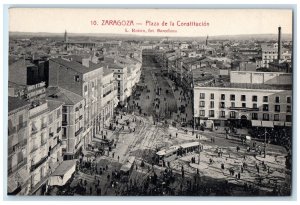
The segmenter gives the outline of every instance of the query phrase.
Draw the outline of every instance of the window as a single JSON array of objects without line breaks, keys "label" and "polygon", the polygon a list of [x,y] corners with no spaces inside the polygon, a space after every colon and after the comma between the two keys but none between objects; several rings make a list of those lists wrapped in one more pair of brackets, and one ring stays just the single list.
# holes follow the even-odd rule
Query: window
[{"label": "window", "polygon": [[225,102],[220,102],[220,108],[225,108]]},{"label": "window", "polygon": [[263,113],[263,120],[268,121],[269,121],[269,114],[265,113]]},{"label": "window", "polygon": [[120,75],[118,75],[118,78],[120,78]]},{"label": "window", "polygon": [[287,97],[287,103],[291,103],[291,97]]},{"label": "window", "polygon": [[275,103],[279,103],[280,100],[278,95],[277,97],[276,95],[275,102]]},{"label": "window", "polygon": [[268,96],[263,96],[263,102],[268,102]]},{"label": "window", "polygon": [[253,103],[253,108],[257,109],[255,108],[257,108],[257,104],[255,103]]},{"label": "window", "polygon": [[258,118],[258,114],[256,113],[252,113],[252,120],[257,120]]},{"label": "window", "polygon": [[61,115],[61,109],[58,109],[57,112],[57,120]]},{"label": "window", "polygon": [[291,115],[286,115],[286,122],[291,122],[292,120],[292,119]]},{"label": "window", "polygon": [[205,110],[200,110],[200,116],[205,116]]},{"label": "window", "polygon": [[235,99],[235,95],[230,95],[230,100],[234,101]]},{"label": "window", "polygon": [[225,111],[222,111],[220,112],[221,118],[225,118]]},{"label": "window", "polygon": [[62,121],[63,123],[67,123],[67,116],[68,115],[64,114],[62,116]]},{"label": "window", "polygon": [[275,105],[275,112],[280,112],[280,105]]},{"label": "window", "polygon": [[274,121],[279,121],[279,114],[274,114]]},{"label": "window", "polygon": [[210,99],[212,99],[213,101],[214,97],[214,93],[211,93],[210,95]]},{"label": "window", "polygon": [[225,100],[225,94],[221,94],[221,100]]},{"label": "window", "polygon": [[252,96],[252,100],[253,102],[257,102],[257,96]]},{"label": "window", "polygon": [[18,164],[22,163],[24,159],[23,152],[21,151],[22,152],[18,152]]},{"label": "window", "polygon": [[214,117],[214,110],[210,110],[209,113],[209,117]]},{"label": "window", "polygon": [[86,84],[84,87],[84,92],[87,92],[88,89]]},{"label": "window", "polygon": [[245,108],[246,108],[246,103],[242,103],[242,107]]},{"label": "window", "polygon": [[66,128],[64,127],[61,129],[63,130],[62,134],[62,138],[65,139],[67,134],[66,133]]},{"label": "window", "polygon": [[236,117],[236,113],[233,111],[231,111],[230,114],[230,118],[235,118]]},{"label": "window", "polygon": [[205,93],[200,93],[200,99],[205,99]]},{"label": "window", "polygon": [[246,95],[241,95],[241,101],[246,101]]},{"label": "window", "polygon": [[267,104],[263,104],[263,111],[269,111],[269,105]]},{"label": "window", "polygon": [[79,82],[79,79],[80,81],[79,75],[75,75],[74,78],[75,82]]},{"label": "window", "polygon": [[291,112],[291,106],[289,105],[287,105],[286,110],[286,112]]},{"label": "window", "polygon": [[200,101],[200,107],[205,107],[205,101]]},{"label": "window", "polygon": [[210,101],[210,108],[214,108],[214,101]]},{"label": "window", "polygon": [[23,114],[20,114],[19,117],[19,125],[22,126],[23,124]]},{"label": "window", "polygon": [[235,102],[231,102],[231,107],[234,108],[235,106]]}]

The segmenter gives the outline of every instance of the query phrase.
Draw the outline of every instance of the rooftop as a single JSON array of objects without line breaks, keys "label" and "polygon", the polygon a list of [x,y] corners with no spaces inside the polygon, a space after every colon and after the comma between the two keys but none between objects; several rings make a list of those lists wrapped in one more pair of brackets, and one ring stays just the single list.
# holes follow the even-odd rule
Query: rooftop
[{"label": "rooftop", "polygon": [[103,70],[103,76],[106,76],[114,72],[110,69],[106,67],[104,67]]},{"label": "rooftop", "polygon": [[31,104],[27,101],[23,99],[21,99],[17,97],[8,97],[8,111],[10,112],[19,108],[21,108],[25,106],[29,105]]},{"label": "rooftop", "polygon": [[196,83],[195,87],[211,87],[228,88],[232,88],[251,89],[272,90],[292,90],[292,85],[290,84],[285,85],[285,84],[279,85],[281,84],[263,84],[245,83],[231,83],[229,77],[223,77],[219,78],[215,78],[208,83],[204,84],[206,85],[201,85],[199,82],[198,85],[196,81],[195,85]]},{"label": "rooftop", "polygon": [[84,74],[92,71],[98,69],[96,68],[90,68],[86,67],[79,63],[74,61],[70,61],[59,58],[54,58],[49,60],[57,63],[63,66],[71,69],[76,71],[76,72]]},{"label": "rooftop", "polygon": [[67,105],[72,105],[76,104],[84,99],[84,98],[70,91],[63,89],[59,87],[48,87],[46,92],[47,96],[47,100],[55,101],[59,101],[64,103]]},{"label": "rooftop", "polygon": [[65,103],[62,102],[51,100],[48,99],[48,107],[50,111],[52,111],[63,105]]}]

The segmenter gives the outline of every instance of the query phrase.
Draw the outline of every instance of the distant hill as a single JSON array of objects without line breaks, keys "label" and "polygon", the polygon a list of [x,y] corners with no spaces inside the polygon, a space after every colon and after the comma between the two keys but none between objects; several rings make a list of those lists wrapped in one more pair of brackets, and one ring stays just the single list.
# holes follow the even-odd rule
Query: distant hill
[{"label": "distant hill", "polygon": [[[130,34],[112,34],[96,33],[98,34],[92,33],[68,33],[68,37],[86,37],[106,39],[135,40],[145,40],[160,39],[168,36],[145,36]],[[240,35],[227,35],[209,36],[209,40],[260,40],[262,41],[277,40],[278,36],[277,34],[242,34]],[[54,33],[40,32],[36,33],[30,32],[10,32],[9,34],[10,38],[28,38],[37,37],[54,38],[52,37],[59,38],[63,38],[65,33]],[[194,41],[192,40],[200,41],[204,41],[206,38],[206,36],[192,37],[187,37],[181,36],[183,37],[168,37],[169,40],[175,40]],[[282,40],[287,41],[292,41],[292,34],[282,34]]]}]

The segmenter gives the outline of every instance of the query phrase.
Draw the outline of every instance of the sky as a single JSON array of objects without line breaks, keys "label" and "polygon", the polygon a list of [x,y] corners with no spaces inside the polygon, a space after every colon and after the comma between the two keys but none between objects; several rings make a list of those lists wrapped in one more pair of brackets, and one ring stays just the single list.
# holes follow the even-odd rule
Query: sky
[{"label": "sky", "polygon": [[[89,9],[45,8],[11,8],[9,11],[9,31],[28,32],[39,32],[64,33],[66,29],[68,33],[93,33],[134,34],[152,36],[205,36],[249,34],[276,34],[278,26],[282,26],[282,34],[292,34],[292,10],[284,9],[211,9],[116,9]],[[123,21],[129,24],[124,26],[110,25],[102,25],[106,20],[119,21]],[[201,23],[206,22],[206,26],[178,26],[178,23],[197,22]],[[157,29],[167,30],[169,29],[177,32],[162,33],[156,31]],[[131,32],[134,30],[145,30],[145,32]],[[162,25],[163,21],[168,25]],[[174,25],[170,25],[170,20]]]}]

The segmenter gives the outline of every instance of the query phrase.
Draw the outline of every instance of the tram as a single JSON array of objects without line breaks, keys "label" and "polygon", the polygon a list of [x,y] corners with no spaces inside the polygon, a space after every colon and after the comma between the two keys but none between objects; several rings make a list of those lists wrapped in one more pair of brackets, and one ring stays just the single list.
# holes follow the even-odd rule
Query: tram
[{"label": "tram", "polygon": [[195,152],[193,151],[198,151],[199,153],[199,148],[203,146],[198,142],[188,142],[190,143],[186,143],[179,145],[175,145],[168,148],[165,148],[161,150],[156,153],[156,161],[159,166],[163,166],[167,165],[164,163],[172,161],[178,158],[179,157],[185,156],[188,153]]}]

